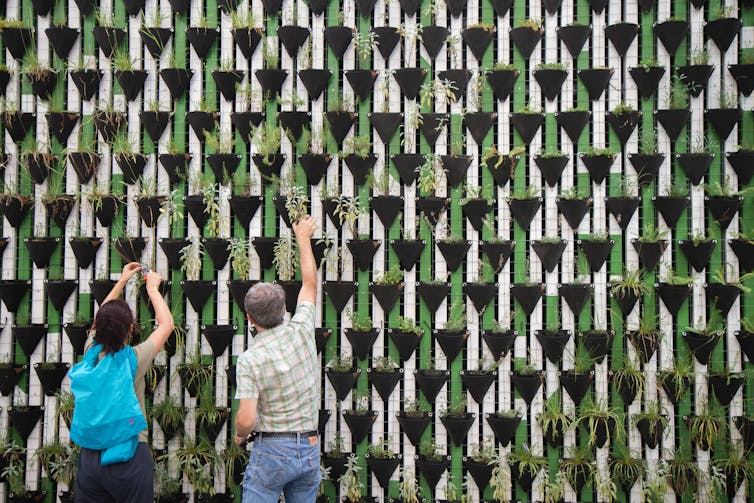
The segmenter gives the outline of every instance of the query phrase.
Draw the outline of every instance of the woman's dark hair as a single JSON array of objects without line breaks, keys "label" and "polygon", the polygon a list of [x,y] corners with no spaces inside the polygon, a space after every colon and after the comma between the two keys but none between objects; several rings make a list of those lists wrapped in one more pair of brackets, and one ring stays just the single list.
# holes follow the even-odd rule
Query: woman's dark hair
[{"label": "woman's dark hair", "polygon": [[102,345],[105,352],[109,353],[118,351],[125,346],[133,321],[133,314],[129,305],[124,300],[116,299],[108,302],[101,306],[96,315],[94,323],[95,334],[94,338],[95,342]]}]

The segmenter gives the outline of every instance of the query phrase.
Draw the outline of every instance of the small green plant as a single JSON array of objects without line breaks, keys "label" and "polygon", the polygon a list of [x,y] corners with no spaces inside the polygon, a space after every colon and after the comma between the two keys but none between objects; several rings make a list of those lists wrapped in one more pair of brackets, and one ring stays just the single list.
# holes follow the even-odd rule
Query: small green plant
[{"label": "small green plant", "polygon": [[201,243],[198,238],[193,238],[191,242],[179,251],[180,257],[181,269],[185,274],[188,281],[198,281],[200,276],[202,267],[202,260],[201,258],[203,254]]},{"label": "small green plant", "polygon": [[702,450],[707,451],[711,450],[715,441],[722,438],[726,430],[726,422],[723,414],[718,410],[710,408],[709,404],[707,404],[694,415],[690,416],[688,421],[689,433],[689,438]]},{"label": "small green plant", "polygon": [[185,408],[181,405],[175,397],[168,395],[160,401],[153,404],[150,410],[151,417],[158,423],[163,430],[174,431],[179,431],[183,428],[186,412]]},{"label": "small green plant", "polygon": [[643,479],[647,471],[647,464],[640,454],[635,455],[627,448],[623,442],[618,442],[613,450],[613,458],[610,462],[610,471],[613,478],[617,483],[630,487],[638,480]]},{"label": "small green plant", "polygon": [[358,221],[359,216],[366,213],[366,209],[362,206],[358,197],[354,197],[342,195],[334,199],[335,207],[333,213],[338,219],[341,225],[345,225],[353,237],[357,235],[357,229],[356,225]]},{"label": "small green plant", "polygon": [[667,231],[661,229],[651,224],[644,225],[643,234],[639,237],[639,241],[645,243],[657,243],[664,239],[667,235]]},{"label": "small green plant", "polygon": [[648,284],[643,281],[643,269],[638,269],[632,270],[625,267],[623,273],[622,278],[611,282],[610,292],[613,296],[623,298],[629,295],[636,297],[650,293],[650,288]]},{"label": "small green plant", "polygon": [[666,412],[662,407],[658,401],[651,401],[645,405],[644,411],[633,415],[632,418],[632,422],[635,427],[640,420],[647,420],[649,423],[649,431],[650,435],[654,435],[657,428],[660,424],[663,428],[667,428],[668,422]]},{"label": "small green plant", "polygon": [[213,495],[215,491],[213,471],[215,466],[221,462],[215,450],[214,446],[204,441],[197,442],[193,439],[185,439],[183,445],[173,453],[178,463],[178,467],[182,471],[185,481],[192,485],[195,491],[199,493]]},{"label": "small green plant", "polygon": [[544,435],[549,435],[556,436],[560,434],[564,434],[574,423],[574,418],[570,415],[562,411],[559,391],[556,391],[545,400],[543,412],[537,417],[537,423],[540,427]]},{"label": "small green plant", "polygon": [[412,318],[400,316],[398,320],[397,330],[406,333],[412,333],[419,336],[423,333],[422,329],[418,326]]},{"label": "small green plant", "polygon": [[343,155],[353,155],[363,159],[366,159],[371,153],[372,144],[368,135],[356,136],[358,135],[353,135],[345,140],[343,143]]},{"label": "small green plant", "polygon": [[467,401],[465,397],[458,399],[453,399],[450,404],[440,410],[439,415],[442,418],[450,417],[459,418],[465,418],[467,415]]},{"label": "small green plant", "polygon": [[350,321],[352,330],[358,332],[371,332],[373,329],[373,323],[371,317],[367,314],[361,314],[348,309],[346,311],[346,315]]},{"label": "small green plant", "polygon": [[618,389],[627,389],[632,390],[639,396],[641,396],[646,384],[646,375],[642,370],[639,364],[627,357],[624,360],[622,367],[614,371],[613,380],[614,383]]},{"label": "small green plant", "polygon": [[691,65],[709,65],[709,52],[704,48],[692,50],[690,58]]},{"label": "small green plant", "polygon": [[420,503],[419,497],[421,492],[421,489],[413,470],[405,468],[401,468],[400,472],[399,493],[402,503]]},{"label": "small green plant", "polygon": [[389,270],[385,272],[380,276],[375,278],[374,284],[379,285],[398,285],[402,283],[404,278],[403,272],[398,265],[393,265]]},{"label": "small green plant", "polygon": [[517,22],[519,27],[528,28],[533,31],[537,31],[541,30],[542,26],[542,19],[537,19],[527,18],[525,19],[521,19]]},{"label": "small green plant", "polygon": [[441,449],[436,444],[434,440],[423,440],[420,444],[419,451],[419,455],[423,458],[430,461],[440,461],[445,457]]},{"label": "small green plant", "polygon": [[398,366],[396,362],[389,356],[380,356],[373,358],[372,366],[373,370],[379,373],[392,373],[396,370]]},{"label": "small green plant", "polygon": [[425,416],[428,412],[419,400],[405,400],[403,407],[403,412],[406,417],[421,417]]},{"label": "small green plant", "polygon": [[273,265],[276,271],[278,278],[282,281],[292,281],[298,268],[299,258],[298,250],[290,236],[281,237],[277,240],[273,249]]},{"label": "small green plant", "polygon": [[346,502],[355,503],[361,501],[362,492],[364,487],[359,474],[361,467],[358,465],[356,457],[348,457],[346,464],[346,472],[337,480],[343,489]]},{"label": "small green plant", "polygon": [[367,454],[371,457],[379,459],[393,459],[396,455],[391,446],[391,440],[379,438],[372,443],[368,445],[367,450]]},{"label": "small green plant", "polygon": [[490,464],[494,462],[497,458],[497,450],[493,441],[489,441],[492,439],[485,439],[486,441],[476,444],[471,444],[469,451],[471,459],[479,463]]},{"label": "small green plant", "polygon": [[467,325],[467,321],[465,309],[465,305],[455,301],[450,307],[450,315],[445,323],[444,331],[453,332],[461,332],[466,330]]},{"label": "small green plant", "polygon": [[232,270],[238,275],[239,279],[244,280],[250,279],[251,263],[251,259],[252,241],[238,238],[232,238],[230,241],[230,250],[229,258]]},{"label": "small green plant", "polygon": [[[619,428],[623,426],[621,418],[622,414],[618,409],[612,408],[606,399],[593,400],[589,399],[581,403],[579,407],[579,415],[576,420],[576,424],[585,426],[589,434],[589,443],[593,448],[596,444],[597,434],[598,430],[609,432],[614,428]],[[610,435],[607,435],[607,441],[610,442]],[[616,436],[620,437],[620,433]]]},{"label": "small green plant", "polygon": [[560,467],[568,481],[574,483],[578,480],[584,480],[588,483],[594,477],[596,470],[596,463],[593,455],[587,446],[580,447],[582,448],[572,447],[566,449],[566,457],[560,461]]},{"label": "small green plant", "polygon": [[540,370],[536,368],[531,361],[527,358],[521,357],[517,357],[512,360],[514,370],[518,375],[525,376],[529,376],[540,375]]}]

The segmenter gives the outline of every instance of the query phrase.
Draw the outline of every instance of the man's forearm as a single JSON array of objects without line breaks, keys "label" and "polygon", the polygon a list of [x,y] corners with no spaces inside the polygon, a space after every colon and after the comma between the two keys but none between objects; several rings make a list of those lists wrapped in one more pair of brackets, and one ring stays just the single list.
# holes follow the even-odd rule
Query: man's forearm
[{"label": "man's forearm", "polygon": [[302,287],[305,285],[316,285],[317,279],[317,271],[316,264],[312,248],[310,239],[297,239],[301,262],[300,267],[302,279]]}]

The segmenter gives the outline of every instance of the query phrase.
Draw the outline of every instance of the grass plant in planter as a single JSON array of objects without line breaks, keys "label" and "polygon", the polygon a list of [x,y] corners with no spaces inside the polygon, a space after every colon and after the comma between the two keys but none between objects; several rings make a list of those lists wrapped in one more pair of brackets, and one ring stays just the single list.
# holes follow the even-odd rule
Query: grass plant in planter
[{"label": "grass plant in planter", "polygon": [[656,110],[655,115],[659,123],[668,135],[671,142],[675,142],[678,138],[682,130],[686,126],[691,115],[689,108],[688,89],[680,77],[674,76],[672,80],[670,90],[667,97],[667,109]]},{"label": "grass plant in planter", "polygon": [[651,224],[648,224],[644,227],[642,235],[637,239],[631,241],[637,252],[641,264],[646,271],[651,271],[655,269],[669,243],[668,239],[663,239],[668,233]]},{"label": "grass plant in planter", "polygon": [[465,305],[458,303],[454,303],[450,308],[450,315],[445,324],[443,329],[434,329],[433,334],[438,343],[445,354],[449,362],[454,361],[466,344],[469,333],[467,329],[467,322],[465,310]]},{"label": "grass plant in planter", "polygon": [[704,185],[705,191],[705,205],[714,219],[720,226],[722,230],[726,229],[741,207],[743,203],[743,196],[748,193],[754,190],[752,187],[736,191],[730,186],[728,178],[724,183],[716,182]]},{"label": "grass plant in planter", "polygon": [[748,456],[748,452],[743,450],[739,445],[731,444],[716,454],[712,461],[713,466],[722,472],[725,483],[726,495],[731,502],[734,499],[742,484],[746,483],[754,478],[754,465]]},{"label": "grass plant in planter", "polygon": [[111,59],[115,70],[115,76],[127,101],[132,102],[141,94],[147,75],[147,71],[136,68],[136,60],[131,59],[127,49],[116,48]]},{"label": "grass plant in planter", "polygon": [[671,369],[658,371],[658,380],[668,399],[673,405],[677,405],[691,385],[694,374],[694,370],[692,362],[686,358],[676,355]]},{"label": "grass plant in planter", "polygon": [[586,395],[593,380],[594,373],[593,369],[595,361],[585,346],[577,341],[576,342],[573,360],[573,369],[560,371],[559,376],[560,383],[573,401],[577,407]]},{"label": "grass plant in planter", "polygon": [[345,163],[352,175],[355,183],[359,186],[363,186],[367,181],[377,160],[377,155],[371,152],[372,144],[368,135],[353,135],[343,141],[343,149],[341,153]]},{"label": "grass plant in planter", "polygon": [[529,105],[525,105],[518,111],[513,113],[510,118],[510,122],[521,137],[524,144],[530,144],[537,132],[544,123],[545,114]]},{"label": "grass plant in planter", "polygon": [[625,405],[630,405],[637,396],[641,396],[646,386],[646,376],[637,362],[632,361],[629,357],[625,357],[622,367],[613,372],[612,380],[620,395]]},{"label": "grass plant in planter", "polygon": [[541,20],[531,19],[522,19],[518,21],[517,26],[511,29],[509,33],[512,41],[521,54],[524,59],[529,59],[535,48],[544,35],[544,31]]},{"label": "grass plant in planter", "polygon": [[433,440],[426,440],[421,442],[419,449],[419,453],[416,459],[416,467],[418,471],[424,478],[431,489],[435,489],[443,473],[447,470],[450,465],[450,456],[443,454],[441,447],[437,446]]},{"label": "grass plant in planter", "polygon": [[578,410],[578,416],[575,421],[575,424],[582,426],[588,431],[588,442],[591,447],[602,448],[609,442],[613,434],[620,438],[623,431],[623,413],[616,408],[611,407],[606,399],[595,400],[590,399],[580,404]]},{"label": "grass plant in planter", "polygon": [[641,457],[640,453],[634,453],[621,442],[616,444],[609,462],[610,473],[612,478],[623,491],[628,494],[636,483],[636,482],[644,479],[648,469],[646,461]]},{"label": "grass plant in planter", "polygon": [[276,240],[273,252],[273,264],[275,268],[277,276],[277,282],[284,288],[286,295],[286,307],[289,312],[294,312],[299,290],[301,287],[301,282],[294,279],[299,263],[298,250],[290,236]]},{"label": "grass plant in planter", "polygon": [[153,404],[150,410],[151,418],[155,420],[162,430],[165,436],[165,442],[166,444],[173,438],[183,430],[186,413],[186,410],[174,396],[167,396],[160,401]]},{"label": "grass plant in planter", "polygon": [[740,345],[742,351],[746,356],[750,362],[754,361],[754,317],[750,316],[741,318],[740,322],[741,324],[741,330],[735,332],[734,334]]},{"label": "grass plant in planter", "polygon": [[665,411],[657,401],[646,403],[644,411],[633,415],[632,418],[632,423],[638,430],[641,436],[643,442],[649,449],[653,449],[658,446],[663,437],[664,430],[668,425],[668,419]]},{"label": "grass plant in planter", "polygon": [[123,174],[123,181],[130,185],[135,184],[142,175],[147,162],[147,156],[136,151],[134,145],[126,134],[119,134],[113,139],[112,146],[112,151],[115,157],[116,162]]},{"label": "grass plant in planter", "polygon": [[165,460],[155,463],[154,476],[154,494],[156,503],[179,503],[188,501],[188,495],[182,493],[181,483],[179,479],[170,476],[169,469]]},{"label": "grass plant in planter", "polygon": [[195,353],[187,355],[185,361],[176,366],[176,372],[181,379],[184,388],[192,398],[195,398],[206,383],[210,381],[214,373],[213,366],[203,362],[202,357],[199,353]]},{"label": "grass plant in planter", "polygon": [[0,196],[0,211],[5,217],[10,225],[15,228],[19,227],[27,214],[34,204],[32,198],[18,193],[6,186],[5,191]]},{"label": "grass plant in planter", "polygon": [[543,410],[536,418],[537,423],[542,430],[543,434],[548,445],[554,448],[558,448],[562,443],[565,433],[575,424],[575,420],[571,415],[567,414],[562,410],[561,405],[560,392],[556,391],[545,400]]},{"label": "grass plant in planter", "polygon": [[40,62],[36,51],[33,50],[26,53],[23,59],[23,72],[31,85],[33,93],[42,101],[48,101],[57,82],[57,70],[46,66]]},{"label": "grass plant in planter", "polygon": [[721,310],[714,306],[710,309],[710,315],[707,324],[701,327],[686,327],[682,334],[688,346],[690,351],[701,365],[707,365],[711,355],[725,331],[724,320]]},{"label": "grass plant in planter", "polygon": [[555,62],[557,63],[541,63],[537,64],[533,72],[533,76],[539,85],[543,95],[548,101],[553,101],[560,93],[563,84],[568,75],[568,71],[563,63]]},{"label": "grass plant in planter", "polygon": [[516,481],[523,490],[528,493],[532,488],[532,483],[539,473],[547,467],[547,461],[545,457],[534,454],[526,444],[524,444],[517,447],[508,454],[508,460],[511,471],[511,478]]},{"label": "grass plant in planter", "polygon": [[402,196],[390,194],[390,189],[393,184],[393,177],[388,168],[384,168],[379,176],[372,176],[370,183],[373,190],[373,194],[369,199],[370,207],[373,209],[385,228],[390,228],[403,208],[404,201]]},{"label": "grass plant in planter", "polygon": [[610,294],[617,303],[624,316],[628,315],[633,309],[639,298],[651,292],[650,287],[647,283],[643,281],[643,275],[644,273],[642,269],[638,269],[632,270],[625,267],[622,277],[618,280],[611,281]]},{"label": "grass plant in planter", "polygon": [[197,493],[204,494],[214,494],[214,483],[213,474],[215,469],[222,461],[215,450],[214,446],[203,440],[198,441],[195,439],[185,438],[183,444],[172,455],[177,459],[178,467],[183,474],[184,483],[190,484]]},{"label": "grass plant in planter", "polygon": [[721,408],[712,407],[708,402],[695,414],[685,418],[689,429],[689,438],[701,451],[710,451],[716,443],[722,438],[726,431],[726,425],[725,414]]},{"label": "grass plant in planter", "polygon": [[547,359],[551,362],[557,365],[562,358],[564,349],[571,336],[570,331],[561,328],[556,325],[540,330],[535,330],[535,335]]},{"label": "grass plant in planter", "polygon": [[681,448],[674,451],[670,460],[666,462],[668,477],[667,476],[668,484],[678,495],[689,495],[697,492],[698,482],[702,474],[696,459],[694,459],[689,448]]},{"label": "grass plant in planter", "polygon": [[559,211],[563,216],[573,231],[577,230],[592,205],[593,199],[586,194],[582,194],[576,186],[569,189],[565,189],[561,191],[556,201],[557,206]]},{"label": "grass plant in planter", "polygon": [[692,267],[697,272],[701,272],[706,268],[717,242],[714,238],[701,233],[691,235],[690,239],[678,241],[679,248],[683,253]]},{"label": "grass plant in planter", "polygon": [[256,149],[256,153],[252,155],[252,159],[260,172],[264,180],[268,180],[275,176],[280,176],[282,166],[285,160],[285,155],[280,153],[281,137],[280,126],[268,123],[254,128],[252,133],[251,142]]},{"label": "grass plant in planter", "polygon": [[560,460],[560,467],[569,483],[573,488],[580,495],[584,487],[593,483],[596,472],[596,464],[594,456],[588,446],[578,448],[574,446],[566,449],[566,457]]},{"label": "grass plant in planter", "polygon": [[725,407],[729,406],[737,393],[743,386],[745,378],[744,372],[733,372],[726,363],[721,371],[711,372],[709,376],[709,383],[719,404]]}]

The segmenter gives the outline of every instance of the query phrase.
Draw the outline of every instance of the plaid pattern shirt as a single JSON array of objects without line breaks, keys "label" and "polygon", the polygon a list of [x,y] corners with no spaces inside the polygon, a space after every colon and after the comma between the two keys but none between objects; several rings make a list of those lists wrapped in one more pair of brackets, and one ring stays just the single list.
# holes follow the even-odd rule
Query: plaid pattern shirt
[{"label": "plaid pattern shirt", "polygon": [[237,363],[237,382],[236,399],[257,398],[258,402],[255,431],[270,432],[297,432],[317,430],[320,399],[319,377],[320,372],[314,335],[315,319],[315,308],[311,302],[303,302],[298,304],[294,315],[289,322],[262,332],[254,337],[252,345],[239,356]]}]

